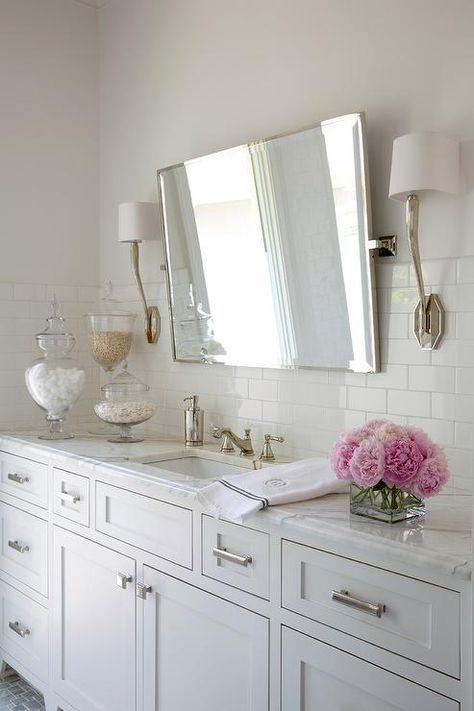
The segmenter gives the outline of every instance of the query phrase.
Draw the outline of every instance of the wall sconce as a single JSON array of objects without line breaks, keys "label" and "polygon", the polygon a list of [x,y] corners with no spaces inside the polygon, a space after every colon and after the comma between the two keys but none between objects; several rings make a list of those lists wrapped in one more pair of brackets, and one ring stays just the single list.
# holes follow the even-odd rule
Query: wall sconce
[{"label": "wall sconce", "polygon": [[435,133],[412,133],[394,139],[390,180],[389,197],[393,199],[406,202],[406,219],[409,248],[414,267],[419,297],[419,301],[414,311],[414,333],[422,349],[431,350],[437,347],[443,335],[444,325],[444,309],[438,294],[425,294],[425,290],[420,256],[418,234],[419,194],[428,191],[439,191],[456,194],[459,190],[459,143],[451,138]]},{"label": "wall sconce", "polygon": [[132,271],[143,303],[145,318],[145,331],[148,343],[155,343],[160,335],[161,325],[161,318],[157,306],[147,306],[144,290],[139,271],[139,243],[143,241],[156,240],[160,237],[158,204],[149,202],[131,202],[120,204],[118,213],[119,241],[130,243],[130,254]]}]

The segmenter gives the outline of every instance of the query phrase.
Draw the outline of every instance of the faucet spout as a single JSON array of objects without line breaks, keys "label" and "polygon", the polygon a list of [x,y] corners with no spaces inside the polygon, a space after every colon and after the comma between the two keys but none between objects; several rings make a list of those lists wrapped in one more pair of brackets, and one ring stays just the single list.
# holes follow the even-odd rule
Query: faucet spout
[{"label": "faucet spout", "polygon": [[240,454],[244,456],[254,456],[254,451],[250,435],[251,429],[245,429],[245,435],[243,439],[239,437],[228,427],[213,427],[213,437],[219,439],[223,437],[223,444],[221,448],[221,452],[230,452],[228,444],[229,440],[240,449]]}]

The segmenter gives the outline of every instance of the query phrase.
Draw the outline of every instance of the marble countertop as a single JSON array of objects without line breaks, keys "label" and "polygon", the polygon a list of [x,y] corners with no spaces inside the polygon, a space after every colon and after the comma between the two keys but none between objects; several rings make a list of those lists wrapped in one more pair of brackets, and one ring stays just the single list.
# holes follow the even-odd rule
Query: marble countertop
[{"label": "marble countertop", "polygon": [[[367,550],[382,557],[384,561],[419,567],[470,580],[472,567],[472,496],[441,495],[426,501],[427,514],[423,517],[392,525],[349,514],[349,495],[337,494],[297,503],[271,507],[246,522],[251,526],[278,528],[283,535],[290,537],[292,532],[311,536],[357,550],[362,557]],[[196,492],[211,480],[169,473],[163,479],[159,469],[154,470],[145,463],[167,454],[194,453],[179,441],[156,439],[134,444],[112,444],[104,440],[103,436],[82,435],[70,440],[55,442],[39,440],[36,434],[18,432],[1,434],[0,448],[34,458],[35,454],[43,460],[49,460],[57,466],[73,460],[91,465],[96,469],[105,469],[155,483],[171,494],[175,493],[197,507]],[[211,454],[214,459],[252,468],[253,461],[230,455],[219,455],[219,444],[206,444],[201,452]]]}]

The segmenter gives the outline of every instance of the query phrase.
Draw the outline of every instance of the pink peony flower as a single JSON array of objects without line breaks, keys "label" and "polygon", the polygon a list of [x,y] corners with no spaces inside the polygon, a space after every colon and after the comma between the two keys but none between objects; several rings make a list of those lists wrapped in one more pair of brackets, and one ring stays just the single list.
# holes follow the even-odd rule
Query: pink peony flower
[{"label": "pink peony flower", "polygon": [[353,438],[358,440],[360,442],[370,436],[375,434],[381,427],[387,424],[391,424],[386,420],[379,419],[381,420],[374,420],[370,421],[364,425],[355,428],[350,434]]},{"label": "pink peony flower", "polygon": [[390,422],[384,422],[377,430],[375,433],[377,437],[380,441],[385,442],[393,438],[401,439],[408,439],[409,435],[406,427]]},{"label": "pink peony flower", "polygon": [[449,475],[444,454],[440,452],[441,456],[432,457],[427,459],[422,463],[416,476],[410,484],[410,491],[416,496],[422,499],[436,495],[447,481],[449,477]]},{"label": "pink peony flower", "polygon": [[432,442],[424,431],[419,428],[413,427],[408,427],[407,430],[411,439],[416,443],[422,455],[425,459],[431,457],[435,455],[436,451],[440,452],[439,447]]},{"label": "pink peony flower", "polygon": [[349,464],[355,450],[359,446],[359,441],[348,436],[349,437],[340,437],[336,442],[333,447],[330,458],[332,467],[338,479],[350,479]]},{"label": "pink peony flower", "polygon": [[383,478],[386,484],[390,487],[404,488],[413,478],[417,473],[423,461],[423,456],[415,442],[407,438],[398,438],[394,437],[385,442],[385,472]]},{"label": "pink peony flower", "polygon": [[384,470],[385,454],[383,445],[372,435],[365,439],[355,450],[349,464],[349,470],[354,482],[364,488],[375,486],[382,478],[384,474]]}]

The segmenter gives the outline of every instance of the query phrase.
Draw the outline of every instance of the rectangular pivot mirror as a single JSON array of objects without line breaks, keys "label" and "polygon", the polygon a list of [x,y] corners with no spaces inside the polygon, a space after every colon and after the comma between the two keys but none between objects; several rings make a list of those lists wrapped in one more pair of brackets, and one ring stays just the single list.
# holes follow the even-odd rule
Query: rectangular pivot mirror
[{"label": "rectangular pivot mirror", "polygon": [[278,368],[310,367],[348,369],[359,372],[371,372],[377,369],[373,259],[368,248],[371,226],[364,127],[362,114],[350,114],[298,132],[225,150],[158,171],[158,182],[164,225],[174,360]]}]

